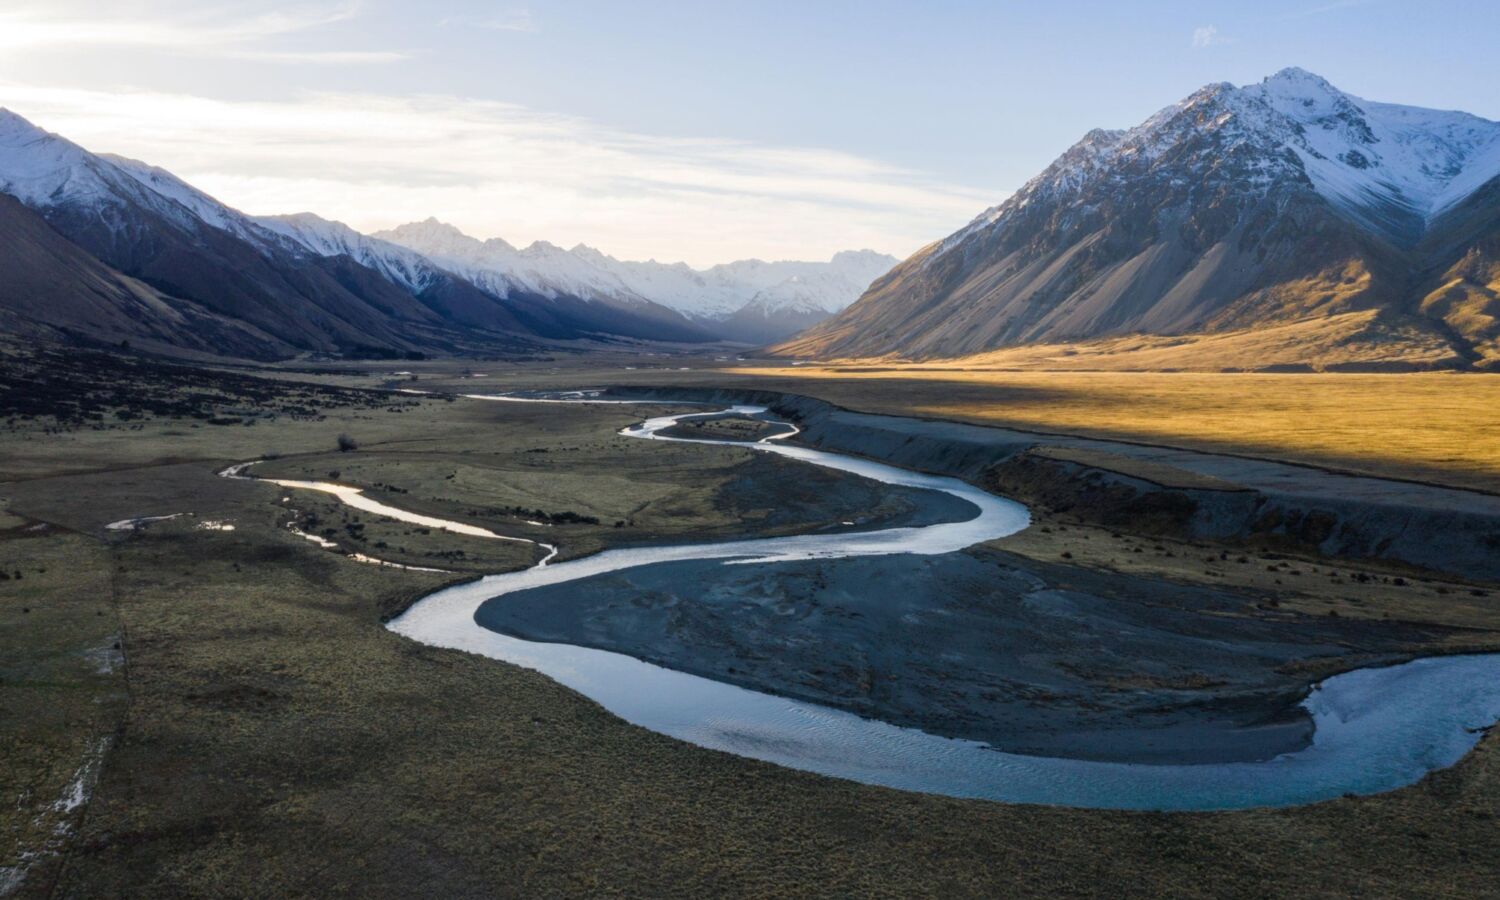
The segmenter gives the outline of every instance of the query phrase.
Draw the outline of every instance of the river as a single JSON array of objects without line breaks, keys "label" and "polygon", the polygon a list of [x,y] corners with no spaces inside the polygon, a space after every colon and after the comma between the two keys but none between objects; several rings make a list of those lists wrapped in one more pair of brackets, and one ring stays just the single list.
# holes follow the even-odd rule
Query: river
[{"label": "river", "polygon": [[[1445,656],[1339,674],[1315,686],[1303,704],[1316,726],[1309,746],[1264,761],[1168,765],[1108,762],[1005,753],[977,741],[949,738],[657,666],[620,653],[566,644],[527,641],[488,630],[474,620],[481,604],[521,591],[629,568],[687,560],[722,560],[727,565],[893,554],[945,554],[1015,533],[1031,521],[1025,507],[955,479],[927,475],[785,442],[796,426],[753,444],[670,437],[661,432],[686,419],[727,413],[765,417],[765,409],[745,406],[719,412],[655,417],[620,433],[633,438],[742,446],[896,485],[945,492],[972,505],[975,514],[962,521],[870,531],[617,549],[574,560],[496,575],[436,591],[388,624],[395,633],[432,645],[458,649],[534,669],[587,696],[630,723],[698,745],[821,774],[900,789],[991,800],[1100,808],[1196,810],[1299,805],[1351,793],[1370,794],[1405,786],[1460,759],[1500,716],[1500,655]],[[326,491],[371,513],[409,515],[332,485],[279,481],[282,486]],[[475,526],[423,521],[461,533]],[[535,398],[480,396],[475,399],[538,402]],[[587,395],[577,395],[553,402],[589,402]]]}]

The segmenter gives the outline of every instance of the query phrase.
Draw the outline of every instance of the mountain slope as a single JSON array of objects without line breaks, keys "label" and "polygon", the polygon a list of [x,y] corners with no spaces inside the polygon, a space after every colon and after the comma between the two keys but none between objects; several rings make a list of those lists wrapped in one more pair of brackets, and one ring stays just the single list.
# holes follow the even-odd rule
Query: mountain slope
[{"label": "mountain slope", "polygon": [[1363,102],[1300,70],[1287,70],[1253,86],[1210,85],[1128,131],[1092,131],[1016,194],[945,240],[929,245],[882,278],[850,309],[776,348],[788,355],[954,357],[1017,345],[1087,340],[1134,333],[1163,334],[1214,333],[1371,310],[1393,334],[1420,332],[1453,343],[1458,358],[1480,359],[1465,337],[1433,311],[1440,305],[1473,308],[1476,300],[1435,301],[1423,310],[1423,279],[1454,266],[1489,225],[1478,224],[1469,202],[1500,172],[1500,124],[1464,115]]},{"label": "mountain slope", "polygon": [[245,357],[271,357],[285,354],[291,349],[283,342],[244,323],[213,314],[195,304],[168,297],[137,280],[114,271],[60,235],[38,215],[7,194],[0,196],[0,315],[0,322],[7,332],[54,338],[65,335],[113,343],[124,339],[145,347],[174,347],[203,352],[224,352]]},{"label": "mountain slope", "polygon": [[163,294],[194,303],[215,314],[244,322],[295,349],[339,352],[367,347],[397,351],[417,349],[422,327],[441,327],[441,318],[376,273],[312,255],[167,173],[140,162],[96,155],[36,127],[10,112],[0,112],[0,188],[34,210],[64,237],[110,267],[152,286]]}]

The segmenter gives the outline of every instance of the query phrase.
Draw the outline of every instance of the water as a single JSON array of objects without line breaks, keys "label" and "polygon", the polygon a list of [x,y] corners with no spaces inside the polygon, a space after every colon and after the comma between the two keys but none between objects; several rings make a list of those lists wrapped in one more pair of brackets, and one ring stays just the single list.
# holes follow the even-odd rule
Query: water
[{"label": "water", "polygon": [[[656,666],[618,653],[563,644],[531,642],[489,631],[476,623],[473,614],[483,602],[518,591],[633,567],[678,560],[721,559],[727,564],[894,553],[942,554],[1014,533],[1030,522],[1026,508],[962,482],[783,443],[796,429],[753,444],[755,449],[889,483],[949,493],[971,503],[976,513],[967,521],[848,534],[825,534],[614,550],[583,559],[493,576],[433,593],[389,624],[393,631],[432,645],[461,649],[535,669],[584,694],[627,721],[692,743],[812,772],[895,788],[972,798],[1086,807],[1178,810],[1300,805],[1349,793],[1376,793],[1410,784],[1431,770],[1452,765],[1478,741],[1479,731],[1500,719],[1500,655],[1449,656],[1347,673],[1323,681],[1303,703],[1316,725],[1311,746],[1266,761],[1199,765],[1147,765],[1027,756],[1001,752],[979,742],[947,738]],[[698,414],[654,418],[621,433],[642,439],[671,440],[659,432]],[[764,415],[759,407],[734,407],[739,414]]]}]

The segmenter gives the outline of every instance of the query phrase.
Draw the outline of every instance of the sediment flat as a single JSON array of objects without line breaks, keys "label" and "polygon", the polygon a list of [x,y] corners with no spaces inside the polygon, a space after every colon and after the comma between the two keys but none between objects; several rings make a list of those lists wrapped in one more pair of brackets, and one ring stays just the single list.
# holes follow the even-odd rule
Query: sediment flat
[{"label": "sediment flat", "polygon": [[619,652],[677,670],[825,705],[937,734],[982,741],[1007,752],[1125,762],[1204,763],[1261,760],[1305,747],[1313,732],[1307,712],[1299,706],[1315,679],[1305,662],[1347,657],[1349,666],[1394,660],[1412,641],[1434,638],[1433,630],[1399,624],[1310,616],[1254,617],[1252,595],[1063,565],[1050,565],[983,548],[937,556],[907,555],[735,565],[712,561],[662,563],[509,594],[484,604],[475,617],[484,627],[528,640],[577,644]]}]

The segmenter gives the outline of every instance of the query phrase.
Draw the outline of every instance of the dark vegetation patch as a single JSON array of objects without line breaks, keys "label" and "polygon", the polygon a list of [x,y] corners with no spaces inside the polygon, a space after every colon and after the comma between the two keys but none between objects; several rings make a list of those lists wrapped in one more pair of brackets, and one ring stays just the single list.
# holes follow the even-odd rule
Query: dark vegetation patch
[{"label": "dark vegetation patch", "polygon": [[987,470],[980,476],[980,483],[985,489],[1060,513],[1064,513],[1109,527],[1125,527],[1137,533],[1182,536],[1190,534],[1198,503],[1188,491],[1160,488],[1138,479],[1126,478],[1070,460],[1056,459],[1040,453],[1026,452],[1010,457]]},{"label": "dark vegetation patch", "polygon": [[383,392],[277,380],[94,351],[43,346],[6,347],[0,354],[0,419],[13,426],[25,420],[51,419],[51,426],[63,431],[84,428],[127,427],[134,421],[148,417],[175,417],[220,426],[251,425],[257,421],[282,417],[298,420],[319,420],[327,411],[342,409],[405,409],[421,401],[395,397]]}]

